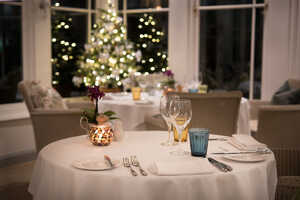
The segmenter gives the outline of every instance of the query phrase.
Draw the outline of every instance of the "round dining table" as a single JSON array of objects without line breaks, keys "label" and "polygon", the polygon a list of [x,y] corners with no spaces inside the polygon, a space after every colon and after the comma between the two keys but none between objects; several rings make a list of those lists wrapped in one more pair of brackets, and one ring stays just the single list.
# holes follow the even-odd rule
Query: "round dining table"
[{"label": "round dining table", "polygon": [[[182,143],[178,145],[169,147],[162,146],[159,144],[167,138],[167,132],[163,131],[127,131],[123,141],[113,141],[109,146],[93,146],[85,135],[65,139],[49,144],[41,150],[36,161],[31,181],[28,189],[35,200],[51,200],[55,199],[66,200],[80,200],[85,199],[92,200],[96,199],[113,200],[132,200],[136,199],[151,200],[169,199],[176,200],[191,200],[195,199],[208,200],[220,199],[225,200],[241,199],[246,200],[250,200],[257,199],[261,200],[274,199],[277,181],[276,170],[276,162],[272,153],[263,156],[267,156],[261,162],[242,162],[232,161],[224,158],[224,155],[216,155],[212,153],[232,148],[226,140],[209,140],[207,157],[211,157],[232,167],[233,170],[225,173],[207,162],[213,169],[210,173],[196,174],[158,175],[151,172],[150,167],[153,163],[162,161],[165,162],[182,164],[201,161],[207,158],[198,157],[194,157],[190,155],[178,156],[171,155],[170,152],[177,148],[189,149],[188,142]],[[108,155],[116,166],[114,169],[94,171],[90,170],[84,170],[74,167],[74,163],[81,161],[92,159],[103,159],[104,155]],[[141,166],[145,169],[148,175],[143,177],[139,172],[137,167],[133,168],[138,172],[138,176],[132,176],[128,167],[122,166],[122,158],[136,155]],[[172,165],[169,165],[171,171]]]},{"label": "round dining table", "polygon": [[117,115],[118,119],[119,117],[123,123],[123,130],[137,130],[139,126],[145,123],[146,116],[150,116],[154,115],[159,114],[160,95],[153,96],[149,96],[145,93],[143,99],[138,101],[134,101],[131,93],[110,93],[112,94],[107,94],[105,98],[99,102],[99,108],[100,112],[110,111],[114,111]]},{"label": "round dining table", "polygon": [[[159,114],[159,109],[160,99],[161,95],[159,94],[151,96],[144,93],[144,100],[138,101],[133,101],[131,93],[108,93],[104,99],[99,102],[99,108],[100,112],[104,112],[110,110],[114,111],[121,120],[123,122],[123,126],[124,130],[143,130],[144,124],[147,123],[147,119],[152,119],[148,116],[155,116]],[[237,133],[242,134],[246,134],[250,135],[250,125],[249,118],[250,120],[249,111],[249,101],[245,98],[241,98],[240,106],[237,124]]]}]

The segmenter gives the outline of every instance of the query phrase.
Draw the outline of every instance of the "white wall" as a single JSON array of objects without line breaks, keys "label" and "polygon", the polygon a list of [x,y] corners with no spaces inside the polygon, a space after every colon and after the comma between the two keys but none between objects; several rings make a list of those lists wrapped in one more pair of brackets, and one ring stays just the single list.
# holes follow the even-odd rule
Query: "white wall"
[{"label": "white wall", "polygon": [[0,160],[21,155],[24,154],[31,153],[35,152],[35,147],[33,131],[31,121],[28,117],[27,119],[22,119],[5,121],[1,121],[0,124]]}]

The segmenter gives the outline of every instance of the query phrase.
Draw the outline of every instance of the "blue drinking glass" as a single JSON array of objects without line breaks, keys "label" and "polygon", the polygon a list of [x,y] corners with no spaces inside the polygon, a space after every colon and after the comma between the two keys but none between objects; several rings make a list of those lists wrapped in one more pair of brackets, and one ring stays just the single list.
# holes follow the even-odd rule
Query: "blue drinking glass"
[{"label": "blue drinking glass", "polygon": [[200,128],[190,128],[189,131],[189,135],[191,152],[192,156],[195,156],[206,157],[207,151],[209,134],[209,130],[208,129]]}]

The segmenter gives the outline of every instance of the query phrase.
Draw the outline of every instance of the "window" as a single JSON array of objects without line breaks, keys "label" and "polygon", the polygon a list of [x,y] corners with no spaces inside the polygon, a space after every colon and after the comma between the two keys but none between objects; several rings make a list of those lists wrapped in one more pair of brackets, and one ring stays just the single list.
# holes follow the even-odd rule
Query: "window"
[{"label": "window", "polygon": [[203,81],[210,89],[217,90],[241,90],[244,97],[251,98],[260,98],[261,94],[262,51],[263,35],[264,9],[265,5],[263,1],[249,0],[221,0],[217,1],[207,0],[198,0],[197,5],[199,24],[198,40],[199,42],[199,79]]},{"label": "window", "polygon": [[92,22],[95,20],[95,0],[53,0],[51,3],[51,31],[52,37],[51,41],[52,45],[52,84],[59,92],[63,97],[78,96],[85,95],[85,89],[75,87],[72,81],[73,76],[78,67],[78,60],[84,49],[84,46],[87,42],[90,34]]},{"label": "window", "polygon": [[142,54],[142,58],[138,65],[142,67],[138,70],[144,73],[148,73],[165,71],[168,66],[168,26],[169,12],[168,4],[169,4],[167,0],[118,0],[118,6],[120,14],[123,17],[125,25],[127,26],[127,38],[132,41],[136,44],[136,48],[140,50]]},{"label": "window", "polygon": [[18,82],[22,80],[23,75],[22,58],[22,2],[5,2],[7,3],[0,2],[0,95],[0,104],[3,104],[19,102],[23,99],[22,98],[17,91],[17,86]]}]

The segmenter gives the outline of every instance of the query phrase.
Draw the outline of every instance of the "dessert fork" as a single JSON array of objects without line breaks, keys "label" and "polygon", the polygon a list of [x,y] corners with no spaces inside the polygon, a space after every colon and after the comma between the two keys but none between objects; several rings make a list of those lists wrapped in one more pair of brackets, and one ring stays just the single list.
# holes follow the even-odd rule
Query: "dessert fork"
[{"label": "dessert fork", "polygon": [[137,173],[134,169],[133,170],[129,161],[129,158],[125,157],[123,157],[123,163],[124,167],[125,167],[129,168],[131,173],[133,176],[137,176],[138,174]]},{"label": "dessert fork", "polygon": [[138,161],[136,156],[132,156],[130,157],[132,165],[139,168],[140,173],[144,176],[147,176],[148,175],[146,171],[143,169],[142,168],[140,165],[139,161]]}]

